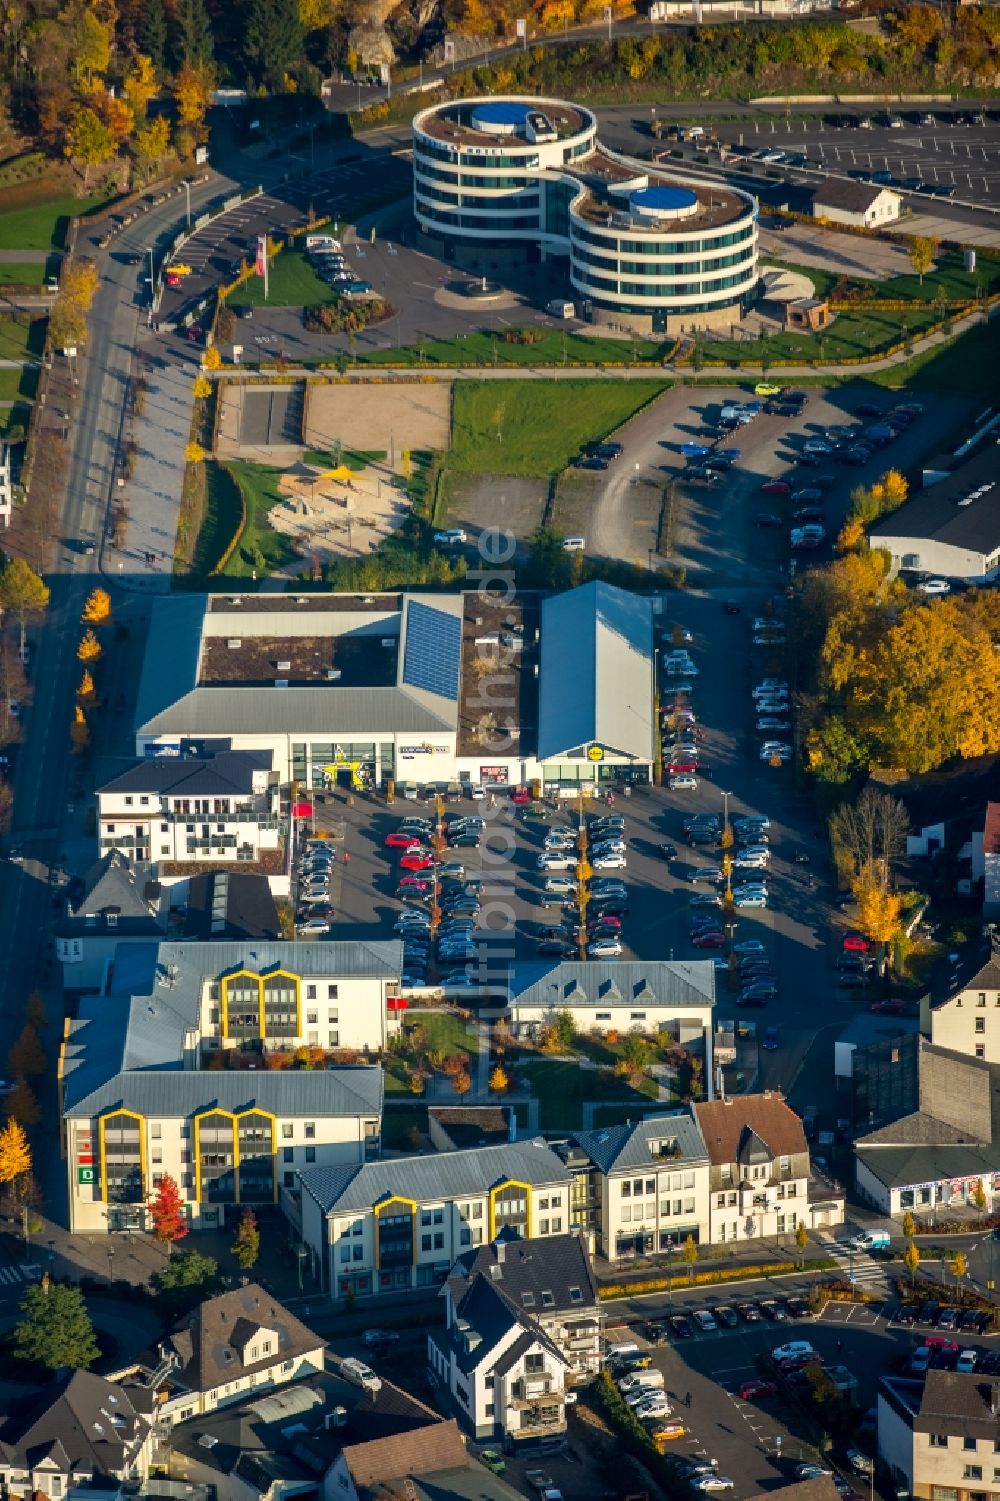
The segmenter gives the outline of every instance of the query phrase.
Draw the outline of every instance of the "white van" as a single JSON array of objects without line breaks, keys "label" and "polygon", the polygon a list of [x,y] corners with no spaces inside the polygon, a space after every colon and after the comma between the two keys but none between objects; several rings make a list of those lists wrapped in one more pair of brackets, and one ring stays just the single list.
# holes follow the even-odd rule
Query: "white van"
[{"label": "white van", "polygon": [[551,316],[559,318],[568,319],[575,317],[575,306],[573,302],[560,299],[553,299],[546,305],[546,312]]},{"label": "white van", "polygon": [[578,536],[566,537],[562,544],[562,550],[569,552],[581,552],[585,551],[586,542],[584,537]]},{"label": "white van", "polygon": [[654,1368],[643,1370],[630,1372],[618,1382],[620,1391],[624,1394],[639,1390],[663,1390],[665,1386],[664,1372]]},{"label": "white van", "polygon": [[330,251],[339,252],[342,244],[333,236],[322,234],[310,234],[305,237],[305,244],[307,251]]},{"label": "white van", "polygon": [[382,1381],[364,1362],[355,1358],[345,1358],[339,1366],[339,1374],[352,1383],[374,1393],[381,1389]]},{"label": "white van", "polygon": [[605,1359],[609,1364],[627,1357],[640,1354],[640,1346],[634,1341],[627,1341],[608,1345],[605,1352]]},{"label": "white van", "polygon": [[849,1242],[851,1248],[858,1251],[867,1251],[875,1249],[886,1250],[890,1248],[891,1238],[887,1231],[869,1231],[860,1233]]}]

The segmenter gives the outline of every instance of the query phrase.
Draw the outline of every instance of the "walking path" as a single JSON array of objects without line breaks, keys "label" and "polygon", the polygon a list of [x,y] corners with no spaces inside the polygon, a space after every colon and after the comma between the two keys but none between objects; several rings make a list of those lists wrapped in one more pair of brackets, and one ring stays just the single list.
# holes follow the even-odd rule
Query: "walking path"
[{"label": "walking path", "polygon": [[0,264],[45,264],[52,255],[61,258],[62,252],[47,250],[11,249],[0,249]]},{"label": "walking path", "polygon": [[136,473],[122,492],[129,510],[126,538],[121,550],[114,550],[106,544],[102,555],[103,570],[129,590],[146,593],[170,591],[174,552],[185,469],[185,452],[190,436],[194,401],[192,365],[181,364],[149,365],[146,369],[147,389],[142,417],[133,417],[127,426],[137,446]]}]

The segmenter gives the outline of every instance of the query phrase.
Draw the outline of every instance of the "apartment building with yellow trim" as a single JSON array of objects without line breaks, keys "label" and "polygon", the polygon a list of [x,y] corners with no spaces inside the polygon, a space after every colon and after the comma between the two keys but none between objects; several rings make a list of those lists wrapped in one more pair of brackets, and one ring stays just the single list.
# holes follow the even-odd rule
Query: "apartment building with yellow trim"
[{"label": "apartment building with yellow trim", "polygon": [[565,1234],[570,1229],[572,1173],[545,1142],[539,1139],[351,1166],[302,1170],[293,1193],[282,1192],[282,1204],[310,1252],[314,1274],[334,1301],[439,1285],[463,1251],[492,1242],[504,1229],[527,1240]]},{"label": "apartment building with yellow trim", "polygon": [[379,1156],[383,1090],[382,1068],[364,1064],[304,1070],[286,1066],[298,1046],[354,1050],[362,1056],[383,1046],[400,973],[401,951],[399,943],[177,943],[123,944],[116,952],[103,993],[82,999],[78,1018],[68,1023],[58,1068],[71,1229],[92,1232],[147,1228],[149,1202],[165,1173],[175,1178],[192,1228],[217,1228],[231,1222],[243,1206],[277,1204],[281,1189],[292,1187],[299,1169],[358,1166]]}]

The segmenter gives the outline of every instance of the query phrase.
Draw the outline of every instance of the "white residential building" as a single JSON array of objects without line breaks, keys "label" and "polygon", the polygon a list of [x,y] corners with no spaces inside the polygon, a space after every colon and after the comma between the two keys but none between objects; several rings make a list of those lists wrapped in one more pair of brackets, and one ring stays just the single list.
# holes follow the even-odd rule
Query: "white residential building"
[{"label": "white residential building", "polygon": [[777,1091],[699,1103],[691,1106],[707,1148],[710,1165],[710,1238],[713,1243],[729,1243],[768,1236],[793,1234],[801,1223],[811,1230],[841,1224],[844,1217],[844,1196],[831,1182],[814,1186],[802,1120]]},{"label": "white residential building", "polygon": [[171,879],[162,866],[228,862],[255,863],[264,852],[280,849],[279,789],[270,751],[222,751],[210,756],[149,756],[134,762],[97,790],[98,835],[101,852],[119,851],[131,860],[155,866],[161,879]]},{"label": "white residential building", "polygon": [[995,1495],[1000,1483],[1000,1403],[995,1382],[977,1375],[930,1368],[924,1380],[884,1377],[878,1386],[878,1457],[892,1478],[897,1494],[904,1493],[921,1501],[979,1501],[982,1497]]},{"label": "white residential building", "polygon": [[812,201],[812,216],[833,223],[866,228],[875,228],[899,219],[902,200],[898,194],[881,185],[829,176],[814,193]]},{"label": "white residential building", "polygon": [[12,463],[12,450],[11,446],[0,441],[0,521],[5,529],[10,526],[13,504]]},{"label": "white residential building", "polygon": [[[110,964],[104,993],[83,999],[77,1018],[68,1023],[59,1068],[72,1230],[145,1228],[148,1201],[164,1173],[178,1182],[193,1228],[218,1227],[239,1205],[276,1202],[280,1187],[292,1188],[298,1168],[360,1164],[378,1154],[382,1111],[381,1068],[348,1065],[302,1071],[288,1065],[298,1046],[359,1053],[384,1047],[398,987],[401,953],[399,943],[205,943],[123,944]],[[274,1067],[276,1053],[286,1053],[285,1066]]]},{"label": "white residential building", "polygon": [[673,1253],[690,1236],[698,1244],[710,1240],[709,1187],[709,1157],[699,1126],[688,1110],[648,1117],[632,1124],[578,1133],[558,1149],[574,1175],[571,1219],[591,1240],[596,1250],[608,1260],[631,1260],[636,1257]]},{"label": "white residential building", "polygon": [[940,981],[941,991],[938,999],[932,998],[929,1015],[930,1040],[934,1046],[1000,1065],[1000,940],[994,938],[973,949],[971,955],[953,956]]},{"label": "white residential building", "polygon": [[563,1354],[527,1313],[515,1305],[499,1281],[477,1272],[456,1305],[448,1297],[446,1330],[428,1335],[428,1360],[432,1373],[449,1394],[462,1422],[477,1440],[499,1438],[516,1448],[563,1436],[566,1429],[565,1395],[570,1366]]},{"label": "white residential building", "polygon": [[146,1375],[163,1395],[157,1409],[158,1421],[173,1425],[243,1400],[250,1393],[257,1394],[325,1371],[325,1341],[294,1316],[259,1285],[252,1282],[200,1303],[158,1346],[159,1364]]},{"label": "white residential building", "polygon": [[704,1059],[706,1080],[712,1081],[712,1046],[715,975],[713,961],[609,960],[575,961],[535,959],[512,963],[508,973],[509,1018],[514,1036],[532,1036],[564,1010],[570,1014],[578,1032],[665,1033],[684,1046],[700,1047]]},{"label": "white residential building", "polygon": [[311,1254],[314,1274],[333,1301],[439,1285],[463,1251],[491,1242],[505,1228],[529,1240],[564,1234],[569,1229],[571,1174],[555,1152],[541,1139],[517,1143],[318,1170],[304,1169],[298,1173],[299,1197],[284,1193],[282,1201]]}]

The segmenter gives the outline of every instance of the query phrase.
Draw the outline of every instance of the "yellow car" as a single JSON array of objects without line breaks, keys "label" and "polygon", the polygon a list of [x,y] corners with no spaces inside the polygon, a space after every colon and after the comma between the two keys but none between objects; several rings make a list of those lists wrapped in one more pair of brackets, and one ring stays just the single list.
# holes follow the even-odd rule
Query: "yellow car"
[{"label": "yellow car", "polygon": [[756,396],[761,397],[776,397],[781,395],[783,388],[779,385],[770,382],[762,381],[756,384],[754,390]]},{"label": "yellow car", "polygon": [[671,1422],[667,1421],[650,1430],[650,1436],[654,1444],[658,1446],[685,1436],[687,1430],[684,1425],[679,1422]]}]

